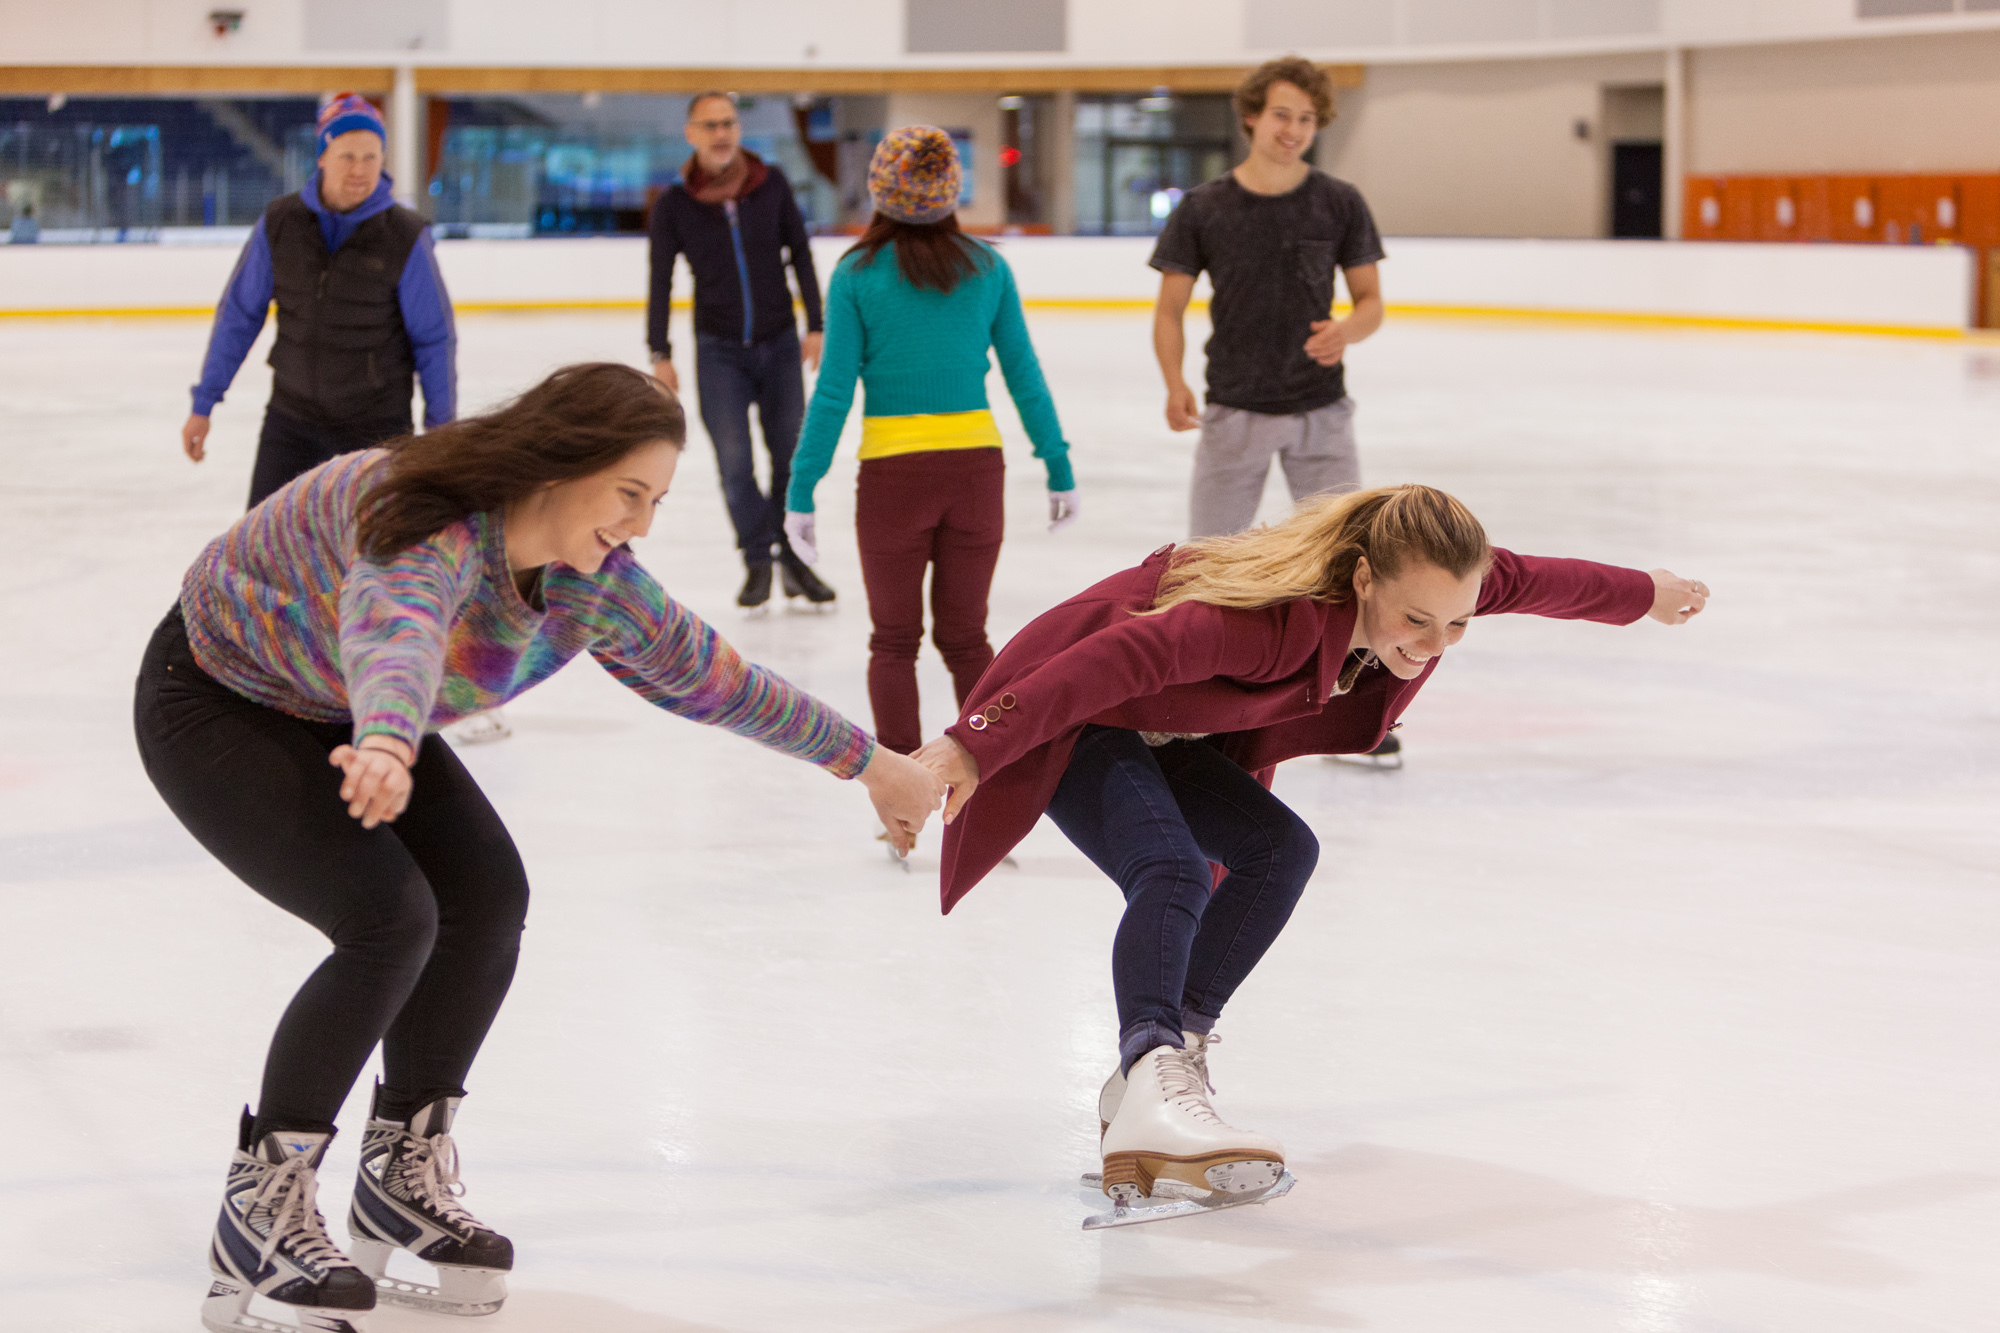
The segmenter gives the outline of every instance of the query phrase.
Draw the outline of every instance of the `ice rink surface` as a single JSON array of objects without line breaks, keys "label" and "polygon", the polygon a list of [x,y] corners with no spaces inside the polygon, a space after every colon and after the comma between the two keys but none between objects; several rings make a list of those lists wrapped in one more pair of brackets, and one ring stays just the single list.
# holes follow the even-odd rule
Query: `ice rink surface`
[{"label": "ice rink surface", "polygon": [[[1224,1115],[1283,1140],[1301,1184],[1270,1207],[1085,1235],[1097,1089],[1115,1055],[1107,957],[1119,896],[1047,823],[948,919],[937,914],[934,833],[908,875],[885,863],[860,789],[646,707],[585,659],[513,707],[514,739],[465,753],[520,842],[536,891],[517,984],[473,1077],[458,1132],[472,1208],[517,1245],[513,1300],[479,1328],[516,1333],[1369,1329],[1411,1333],[1939,1333],[1991,1328],[2000,1302],[2000,672],[2000,344],[1648,331],[1398,320],[1351,358],[1367,480],[1434,482],[1469,501],[1502,546],[1679,571],[1713,585],[1713,608],[1687,628],[1478,621],[1409,714],[1402,773],[1294,760],[1277,785],[1322,837],[1321,868],[1288,932],[1224,1017],[1214,1073]],[[179,829],[146,783],[130,741],[130,681],[193,553],[238,514],[268,380],[260,350],[217,415],[209,462],[192,468],[176,444],[207,326],[172,320],[2,324],[0,793],[0,1329],[193,1331],[226,1156],[279,1009],[324,951],[319,936],[238,885]],[[997,642],[1054,602],[1182,534],[1192,438],[1167,432],[1143,314],[1032,318],[1081,479],[1082,523],[1047,535],[1040,475],[1008,407],[1011,513],[991,617]],[[641,559],[742,649],[865,721],[865,614],[852,536],[852,440],[819,495],[837,614],[745,620],[711,455],[699,428]],[[643,354],[638,315],[472,315],[460,323],[463,402],[476,409],[566,361]],[[365,1105],[357,1092],[326,1170],[322,1204],[339,1239]],[[383,1310],[376,1331],[444,1330],[440,1317]],[[932,729],[951,712],[934,656],[923,679]]]}]

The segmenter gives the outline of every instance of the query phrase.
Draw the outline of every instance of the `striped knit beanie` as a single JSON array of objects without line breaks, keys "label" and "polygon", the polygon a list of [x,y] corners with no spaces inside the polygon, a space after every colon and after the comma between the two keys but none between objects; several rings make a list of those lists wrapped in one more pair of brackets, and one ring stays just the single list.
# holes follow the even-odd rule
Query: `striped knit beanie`
[{"label": "striped knit beanie", "polygon": [[317,123],[317,148],[323,154],[333,139],[350,131],[367,130],[381,137],[386,147],[386,128],[382,117],[367,99],[354,92],[343,92],[333,96],[320,110]]},{"label": "striped knit beanie", "polygon": [[955,211],[961,190],[962,172],[956,148],[947,133],[929,125],[900,128],[884,138],[875,150],[869,170],[868,186],[876,211],[896,221],[914,224],[939,223]]}]

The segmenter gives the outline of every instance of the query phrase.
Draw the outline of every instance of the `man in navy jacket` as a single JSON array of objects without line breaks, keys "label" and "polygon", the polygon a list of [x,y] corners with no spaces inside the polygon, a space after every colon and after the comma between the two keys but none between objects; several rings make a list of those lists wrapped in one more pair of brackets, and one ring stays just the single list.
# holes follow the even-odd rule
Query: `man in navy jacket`
[{"label": "man in navy jacket", "polygon": [[255,225],[222,298],[182,439],[188,457],[202,462],[212,413],[258,336],[274,299],[278,307],[277,335],[272,350],[273,390],[263,423],[249,498],[251,508],[295,477],[341,453],[363,449],[412,430],[412,393],[421,379],[427,427],[449,422],[455,414],[455,325],[427,225],[419,214],[395,204],[383,165],[386,136],[382,118],[364,98],[343,92],[320,112],[318,169],[300,192],[275,199]]},{"label": "man in navy jacket", "polygon": [[[701,418],[715,449],[727,506],[747,572],[737,603],[753,610],[769,602],[774,556],[788,597],[802,597],[815,606],[832,602],[836,595],[792,552],[783,534],[783,502],[805,404],[802,364],[818,365],[822,340],[822,302],[804,223],[784,173],[741,146],[737,108],[731,94],[710,91],[689,102],[685,134],[694,151],[682,168],[682,179],[659,197],[652,210],[648,334],[655,376],[679,391],[668,331],[675,260],[685,254],[693,274],[697,377]],[[769,489],[760,488],[755,472],[748,416],[754,402],[770,462]],[[784,268],[789,261],[806,313],[808,332],[801,342]]]}]

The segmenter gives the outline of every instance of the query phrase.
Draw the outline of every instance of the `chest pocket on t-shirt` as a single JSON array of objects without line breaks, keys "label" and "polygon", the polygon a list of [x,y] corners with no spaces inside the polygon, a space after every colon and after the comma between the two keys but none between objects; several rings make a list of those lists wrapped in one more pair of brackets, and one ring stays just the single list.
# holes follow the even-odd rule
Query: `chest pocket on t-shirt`
[{"label": "chest pocket on t-shirt", "polygon": [[1332,304],[1335,258],[1335,245],[1333,241],[1297,240],[1292,243],[1296,257],[1298,274],[1316,308],[1330,308]]}]

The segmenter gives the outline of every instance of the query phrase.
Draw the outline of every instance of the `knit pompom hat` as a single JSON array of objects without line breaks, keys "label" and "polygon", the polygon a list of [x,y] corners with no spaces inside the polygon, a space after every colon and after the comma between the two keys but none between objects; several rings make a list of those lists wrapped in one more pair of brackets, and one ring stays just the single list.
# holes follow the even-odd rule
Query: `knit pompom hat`
[{"label": "knit pompom hat", "polygon": [[957,150],[945,131],[931,126],[909,126],[888,134],[876,148],[869,170],[868,186],[876,211],[896,221],[914,224],[937,223],[955,212],[961,189],[962,175]]},{"label": "knit pompom hat", "polygon": [[335,95],[320,109],[317,122],[317,149],[322,154],[333,139],[351,131],[366,130],[373,132],[386,143],[386,126],[381,116],[367,99],[356,93],[344,92]]}]

